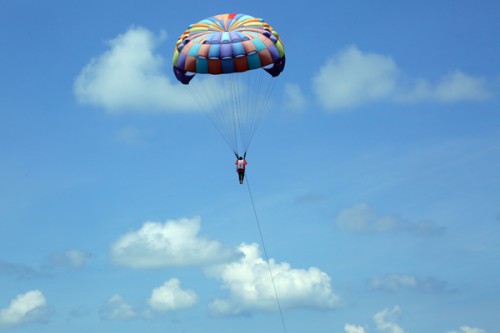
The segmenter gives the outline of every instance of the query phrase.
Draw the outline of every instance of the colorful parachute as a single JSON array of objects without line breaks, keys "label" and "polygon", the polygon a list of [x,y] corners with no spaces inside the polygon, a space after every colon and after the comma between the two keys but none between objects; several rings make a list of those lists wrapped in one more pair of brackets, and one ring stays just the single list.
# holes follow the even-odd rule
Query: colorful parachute
[{"label": "colorful parachute", "polygon": [[[212,122],[236,155],[246,153],[255,130],[270,100],[275,77],[279,76],[285,66],[285,57],[284,48],[277,32],[262,19],[243,14],[233,14],[216,15],[189,26],[177,41],[172,61],[174,74],[179,81],[193,89],[193,97],[207,114]],[[197,74],[206,74],[204,77],[191,81]]]}]

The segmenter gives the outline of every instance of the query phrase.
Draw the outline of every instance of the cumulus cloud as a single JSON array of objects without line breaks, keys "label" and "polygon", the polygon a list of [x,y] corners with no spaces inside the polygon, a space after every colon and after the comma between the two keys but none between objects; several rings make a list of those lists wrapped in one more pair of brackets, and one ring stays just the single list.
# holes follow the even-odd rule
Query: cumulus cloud
[{"label": "cumulus cloud", "polygon": [[257,244],[241,244],[239,250],[243,256],[240,260],[212,268],[209,274],[222,280],[224,289],[229,290],[229,297],[225,299],[216,299],[210,305],[212,311],[217,314],[226,315],[237,315],[246,313],[252,310],[270,311],[276,309],[276,297],[272,281],[274,280],[274,285],[280,301],[281,306],[288,308],[303,308],[330,309],[336,307],[340,301],[340,297],[333,292],[329,275],[312,266],[307,270],[291,268],[288,263],[277,263],[272,259],[268,260],[273,276],[271,281],[268,263],[262,258]]},{"label": "cumulus cloud", "polygon": [[410,222],[402,223],[401,229],[412,234],[420,236],[439,236],[443,235],[445,231],[444,227],[438,225],[435,221],[428,219],[424,219],[414,222]]},{"label": "cumulus cloud", "polygon": [[390,274],[392,275],[387,275],[383,277],[375,277],[371,279],[370,283],[370,287],[376,290],[391,291],[395,291],[399,290],[403,288],[414,288],[417,286],[418,282],[416,277],[411,275],[406,275]]},{"label": "cumulus cloud", "polygon": [[171,82],[166,74],[169,69],[163,57],[156,51],[158,47],[166,38],[166,33],[161,33],[157,36],[145,28],[139,27],[132,27],[124,33],[107,42],[108,48],[104,53],[93,59],[81,70],[74,83],[74,94],[79,102],[100,107],[114,113],[129,111],[149,112],[154,111],[168,112],[193,110],[196,106],[183,86],[175,82]]},{"label": "cumulus cloud", "polygon": [[[404,333],[406,332],[402,327],[397,324],[397,322],[401,316],[402,312],[399,306],[396,306],[391,309],[387,308],[377,313],[373,316],[373,320],[375,325],[375,329],[379,332],[386,333]],[[445,333],[486,333],[486,331],[482,329],[478,328],[473,328],[465,325],[461,326],[459,330],[448,331]],[[359,326],[347,323],[344,327],[344,333],[365,333],[365,329],[361,326]]]},{"label": "cumulus cloud", "polygon": [[336,226],[344,230],[355,232],[365,232],[370,231],[381,232],[394,229],[398,222],[396,217],[387,215],[383,216],[378,214],[365,203],[358,203],[353,206],[342,209],[336,216],[335,221]]},{"label": "cumulus cloud", "polygon": [[4,275],[5,276],[10,276],[16,279],[28,279],[47,276],[47,275],[31,267],[25,265],[19,264],[0,261],[0,276]]},{"label": "cumulus cloud", "polygon": [[164,223],[156,222],[146,222],[138,231],[132,231],[120,237],[111,247],[111,257],[114,262],[118,264],[133,268],[154,268],[172,266],[203,265],[219,262],[229,259],[234,254],[233,250],[223,247],[219,242],[206,239],[198,235],[201,228],[201,220],[198,216],[193,218],[184,218],[177,220],[168,220]]},{"label": "cumulus cloud", "polygon": [[426,293],[436,293],[444,291],[446,288],[446,282],[437,279],[432,277],[428,277],[423,279],[417,277],[413,275],[395,274],[391,274],[381,277],[373,277],[369,283],[369,287],[374,290],[394,292],[406,289],[410,289]]},{"label": "cumulus cloud", "polygon": [[299,84],[293,83],[286,83],[284,87],[285,99],[284,107],[288,109],[295,112],[299,112],[303,110],[306,106],[306,99],[304,94]]},{"label": "cumulus cloud", "polygon": [[451,331],[446,333],[486,333],[486,331],[482,329],[469,327],[470,326],[461,326],[459,331]]},{"label": "cumulus cloud", "polygon": [[46,299],[40,290],[33,290],[19,295],[10,302],[9,306],[0,310],[0,328],[5,327],[10,327],[25,323],[37,321],[43,319],[46,314]]},{"label": "cumulus cloud", "polygon": [[347,323],[347,324],[344,325],[344,332],[347,333],[365,333],[365,329],[361,326],[359,326]]},{"label": "cumulus cloud", "polygon": [[170,279],[159,287],[153,289],[150,296],[147,300],[147,305],[132,306],[125,298],[117,294],[113,295],[100,310],[99,314],[102,319],[107,320],[120,321],[134,319],[150,319],[154,318],[154,313],[161,313],[190,307],[197,302],[197,296],[195,292],[190,290],[182,289],[178,279]]},{"label": "cumulus cloud", "polygon": [[115,137],[116,141],[121,143],[130,145],[135,146],[143,145],[147,141],[146,139],[149,133],[146,132],[136,127],[132,126],[127,126],[120,129],[115,133]]},{"label": "cumulus cloud", "polygon": [[321,67],[318,73],[313,79],[313,88],[320,102],[328,109],[336,109],[353,107],[371,101],[383,99],[389,97],[395,90],[400,73],[398,67],[390,57],[373,53],[363,53],[355,46],[351,46],[336,55],[336,56],[327,60],[326,64]]},{"label": "cumulus cloud", "polygon": [[390,56],[380,54],[360,51],[356,46],[352,45],[341,51],[326,61],[319,71],[312,79],[314,91],[319,101],[326,109],[334,111],[354,107],[371,102],[382,101],[416,102],[425,101],[445,102],[478,101],[485,100],[491,96],[484,78],[471,76],[459,70],[454,71],[444,76],[435,84],[431,83],[424,79],[415,79],[413,84],[407,84],[402,71]]},{"label": "cumulus cloud", "polygon": [[405,333],[404,329],[399,326],[396,322],[401,315],[401,311],[399,307],[400,306],[396,306],[392,309],[385,309],[375,314],[373,318],[376,328],[379,332],[396,333]]},{"label": "cumulus cloud", "polygon": [[131,319],[137,317],[137,313],[133,308],[122,296],[115,294],[110,298],[100,311],[100,315],[102,319],[109,320],[126,320]]},{"label": "cumulus cloud", "polygon": [[197,296],[195,292],[191,290],[185,290],[180,287],[180,281],[177,279],[170,279],[161,286],[157,288],[153,289],[152,293],[148,301],[148,303],[151,309],[157,312],[165,312],[190,307],[197,302]]},{"label": "cumulus cloud", "polygon": [[55,253],[46,258],[39,267],[32,267],[25,265],[0,261],[0,276],[9,276],[18,279],[49,278],[54,276],[54,269],[63,268],[81,268],[85,266],[88,260],[93,255],[79,250],[67,250],[69,251]]},{"label": "cumulus cloud", "polygon": [[[390,309],[387,308],[377,313],[373,316],[373,320],[375,325],[376,331],[384,333],[405,333],[405,330],[396,323],[401,315],[402,312],[398,305]],[[365,329],[361,326],[359,326],[347,323],[344,327],[345,333],[365,333]],[[452,331],[447,333],[453,333]]]},{"label": "cumulus cloud", "polygon": [[48,261],[51,266],[63,266],[75,268],[80,268],[86,265],[87,261],[91,256],[91,254],[87,252],[82,251],[73,249],[74,250],[69,250],[64,252],[56,253],[52,254]]},{"label": "cumulus cloud", "polygon": [[484,78],[470,76],[459,70],[457,70],[444,76],[434,85],[423,79],[416,80],[413,90],[401,93],[401,95],[395,96],[396,100],[412,102],[425,101],[435,101],[447,103],[466,101],[480,101],[489,98],[491,94],[488,90],[486,82]]},{"label": "cumulus cloud", "polygon": [[334,220],[334,224],[340,229],[351,232],[372,232],[379,233],[393,231],[402,231],[421,236],[434,235],[442,235],[444,232],[444,228],[440,227],[434,222],[430,220],[422,220],[415,222],[409,222],[397,215],[386,215],[380,214],[373,209],[366,203],[361,202],[345,208],[338,212]]}]

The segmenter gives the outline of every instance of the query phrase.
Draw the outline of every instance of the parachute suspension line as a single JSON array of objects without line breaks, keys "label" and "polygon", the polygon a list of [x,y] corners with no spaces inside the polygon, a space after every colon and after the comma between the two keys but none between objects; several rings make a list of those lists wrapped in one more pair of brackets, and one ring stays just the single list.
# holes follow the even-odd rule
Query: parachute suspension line
[{"label": "parachute suspension line", "polygon": [[256,70],[248,74],[249,79],[247,82],[249,86],[247,89],[256,93],[252,95],[248,94],[244,95],[245,99],[241,102],[245,105],[241,108],[244,112],[242,116],[244,119],[245,124],[247,124],[242,134],[243,148],[244,152],[246,153],[248,149],[251,142],[251,134],[254,129],[255,121],[255,114],[259,112],[260,110],[256,104],[259,99],[258,95],[261,87],[255,85],[256,78],[260,72],[264,72],[261,70]]},{"label": "parachute suspension line", "polygon": [[273,274],[264,240],[263,234],[261,229],[259,220],[256,209],[247,175],[246,176],[246,182],[254,213],[261,241],[262,246],[269,272],[269,273],[273,288],[277,305],[279,311],[284,333],[287,333],[284,316],[279,298],[274,280]]},{"label": "parachute suspension line", "polygon": [[236,120],[235,113],[235,97],[233,89],[233,75],[219,75],[216,80],[221,80],[222,88],[215,89],[222,94],[218,100],[222,101],[221,106],[222,112],[215,111],[214,113],[219,116],[226,129],[227,135],[232,138],[232,144],[231,146],[234,153],[237,154],[238,152],[238,134],[236,129],[235,120]]},{"label": "parachute suspension line", "polygon": [[258,78],[262,76],[263,70],[255,70],[248,74],[249,79],[248,82],[249,87],[247,89],[256,93],[252,95],[249,94],[244,97],[246,97],[244,101],[245,105],[245,123],[248,124],[243,135],[245,142],[244,148],[245,152],[247,151],[251,142],[252,134],[255,128],[255,122],[256,120],[255,115],[262,111],[259,107],[259,103],[261,91],[263,89],[263,85],[255,84],[259,81]]},{"label": "parachute suspension line", "polygon": [[261,120],[266,112],[271,99],[274,85],[276,80],[267,76],[270,75],[263,70],[259,71],[254,71],[255,75],[251,78],[250,82],[251,86],[250,89],[257,92],[255,100],[248,100],[248,112],[247,117],[249,125],[247,129],[246,140],[247,143],[245,151],[248,148],[259,125]]},{"label": "parachute suspension line", "polygon": [[239,151],[238,147],[243,148],[242,135],[243,125],[241,117],[242,109],[240,99],[241,93],[241,89],[239,89],[241,84],[236,80],[234,75],[229,75],[230,82],[232,93],[233,98],[232,103],[232,114],[234,118],[233,124],[234,128],[234,131],[236,139],[236,146],[238,153]]},{"label": "parachute suspension line", "polygon": [[[213,123],[216,127],[220,127],[219,132],[223,137],[235,154],[238,154],[240,142],[240,137],[238,128],[242,124],[239,124],[238,111],[238,96],[236,90],[237,82],[234,75],[218,75],[212,78],[217,85],[212,85],[209,92],[217,102],[217,108],[215,109],[208,110],[208,115],[214,119]],[[215,90],[213,86],[217,86]]]},{"label": "parachute suspension line", "polygon": [[[220,82],[211,78],[205,79],[208,83],[201,82],[201,80],[193,80],[188,87],[191,88],[193,98],[207,117],[217,131],[234,153],[237,154],[237,148],[234,143],[236,139],[231,130],[231,121],[223,116],[225,112],[221,112],[220,109],[225,109],[224,106],[226,104],[219,101],[230,99],[230,94],[226,93],[224,87],[224,81]],[[214,87],[219,86],[218,89]]]},{"label": "parachute suspension line", "polygon": [[200,75],[189,83],[193,98],[234,153],[241,156],[246,153],[252,141],[257,128],[267,109],[272,99],[272,95],[275,84],[275,79],[270,77],[266,71],[257,69],[241,73],[234,73],[230,75]]},{"label": "parachute suspension line", "polygon": [[[268,107],[269,106],[275,85],[276,80],[274,79],[267,80],[267,85],[260,81],[258,76],[256,76],[254,82],[253,82],[256,87],[260,86],[260,92],[264,95],[260,99],[260,103],[255,107],[258,112],[249,112],[254,118],[249,122],[252,126],[248,131],[249,135],[248,140],[248,146],[252,140],[258,126]],[[262,86],[266,86],[263,89]],[[245,150],[249,148],[247,147]],[[248,104],[251,105],[251,103]]]}]

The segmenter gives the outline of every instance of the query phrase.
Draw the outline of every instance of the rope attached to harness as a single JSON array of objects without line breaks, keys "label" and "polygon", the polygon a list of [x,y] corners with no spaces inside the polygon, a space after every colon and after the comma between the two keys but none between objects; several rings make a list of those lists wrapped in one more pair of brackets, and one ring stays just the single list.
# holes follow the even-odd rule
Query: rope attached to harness
[{"label": "rope attached to harness", "polygon": [[246,176],[246,182],[253,209],[258,229],[265,258],[268,268],[275,295],[277,306],[279,310],[282,324],[284,332],[287,333],[285,322],[281,305],[272,273],[272,269],[270,264],[268,255],[264,240],[263,234],[261,229],[259,220],[255,206],[252,193],[249,185],[248,176]]}]

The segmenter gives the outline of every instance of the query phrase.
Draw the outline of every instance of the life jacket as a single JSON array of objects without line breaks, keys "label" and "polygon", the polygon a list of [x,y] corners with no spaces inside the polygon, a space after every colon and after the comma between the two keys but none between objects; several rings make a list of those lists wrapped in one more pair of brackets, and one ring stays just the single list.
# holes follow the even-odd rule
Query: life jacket
[{"label": "life jacket", "polygon": [[237,160],[236,165],[237,163],[237,169],[240,170],[244,170],[245,168],[246,161],[244,160]]}]

